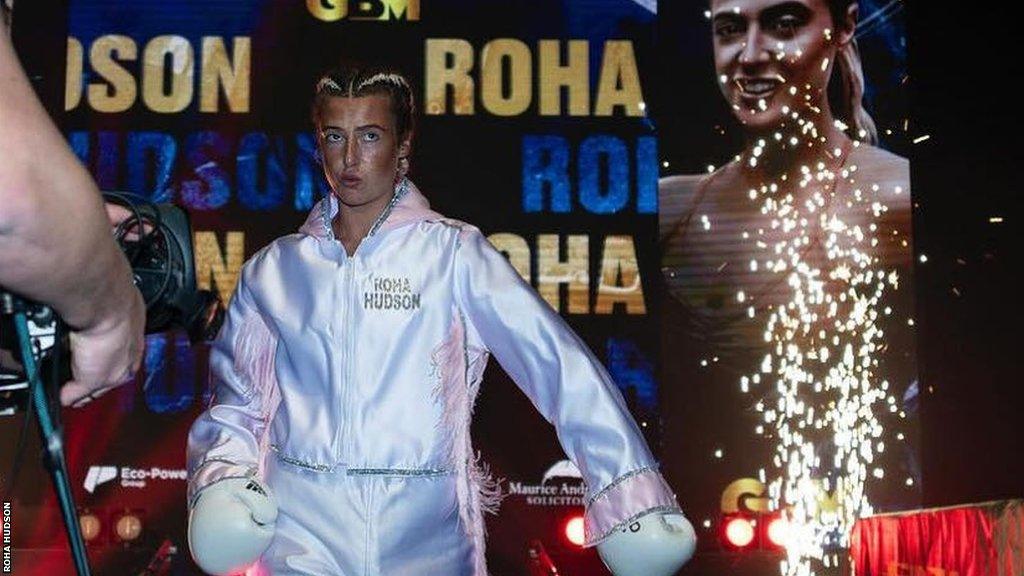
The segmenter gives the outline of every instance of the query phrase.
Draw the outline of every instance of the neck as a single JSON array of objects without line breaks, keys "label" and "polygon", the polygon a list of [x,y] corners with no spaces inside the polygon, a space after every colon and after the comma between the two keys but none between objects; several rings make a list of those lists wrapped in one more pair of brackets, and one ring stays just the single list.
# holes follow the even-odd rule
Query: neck
[{"label": "neck", "polygon": [[339,207],[338,211],[331,223],[335,237],[344,244],[351,253],[368,234],[393,198],[393,194],[383,194],[374,200],[365,204],[357,205],[348,205],[338,201]]},{"label": "neck", "polygon": [[[818,163],[824,162],[826,166],[833,166],[842,159],[837,158],[836,150],[847,150],[851,139],[835,125],[835,120],[826,102],[817,110],[807,109],[802,116],[805,121],[803,125],[790,118],[777,129],[761,133],[749,133],[741,160],[741,164],[749,178],[758,181],[774,180],[785,174],[794,178],[804,165],[814,170]],[[813,130],[806,129],[808,121],[813,124]],[[776,138],[777,133],[782,139]]]}]

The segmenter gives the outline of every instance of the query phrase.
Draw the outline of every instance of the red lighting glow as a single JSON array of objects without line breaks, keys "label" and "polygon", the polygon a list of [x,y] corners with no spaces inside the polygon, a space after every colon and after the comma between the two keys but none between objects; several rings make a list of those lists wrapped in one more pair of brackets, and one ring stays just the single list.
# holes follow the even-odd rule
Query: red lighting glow
[{"label": "red lighting glow", "polygon": [[729,544],[738,548],[742,548],[751,544],[755,537],[755,530],[752,521],[746,518],[737,517],[728,520],[725,526],[725,535]]},{"label": "red lighting glow", "polygon": [[585,539],[584,520],[582,516],[574,516],[565,524],[565,536],[573,545],[581,546],[585,543]]}]

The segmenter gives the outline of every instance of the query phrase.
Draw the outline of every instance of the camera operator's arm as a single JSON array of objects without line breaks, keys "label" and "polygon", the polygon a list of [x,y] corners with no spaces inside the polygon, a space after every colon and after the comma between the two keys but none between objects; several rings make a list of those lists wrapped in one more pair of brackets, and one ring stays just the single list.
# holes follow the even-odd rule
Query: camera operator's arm
[{"label": "camera operator's arm", "polygon": [[145,309],[140,295],[133,285],[129,265],[111,237],[110,226],[97,188],[42,108],[17,60],[7,33],[0,29],[0,286],[33,300],[50,305],[72,328],[72,368],[74,380],[61,391],[61,401],[66,405],[95,396],[124,381],[138,366],[142,352]]}]

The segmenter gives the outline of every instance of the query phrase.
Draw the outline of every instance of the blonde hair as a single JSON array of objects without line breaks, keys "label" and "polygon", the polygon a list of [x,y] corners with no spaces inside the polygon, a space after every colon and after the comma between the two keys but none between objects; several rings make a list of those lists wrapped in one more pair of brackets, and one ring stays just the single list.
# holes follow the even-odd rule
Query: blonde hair
[{"label": "blonde hair", "polygon": [[[865,108],[863,103],[865,83],[861,58],[856,39],[851,36],[850,40],[839,47],[836,58],[842,83],[841,99],[837,113],[846,119],[852,128],[854,137],[874,145],[878,144],[878,132],[875,122]],[[838,28],[845,25],[846,16],[851,5],[856,4],[856,0],[830,0],[828,4],[834,25]]]},{"label": "blonde hair", "polygon": [[329,97],[341,97],[352,98],[376,94],[387,94],[391,102],[391,108],[395,118],[397,135],[402,139],[413,132],[415,123],[415,104],[410,83],[402,73],[385,68],[372,66],[353,66],[334,68],[323,74],[316,83],[312,111],[314,124],[317,122],[317,115],[324,100]]},{"label": "blonde hair", "polygon": [[837,54],[837,61],[842,82],[842,100],[840,113],[845,116],[853,129],[854,137],[874,145],[878,144],[878,132],[874,121],[863,105],[864,85],[863,71],[858,47],[855,40],[851,39],[848,43],[840,47]]}]

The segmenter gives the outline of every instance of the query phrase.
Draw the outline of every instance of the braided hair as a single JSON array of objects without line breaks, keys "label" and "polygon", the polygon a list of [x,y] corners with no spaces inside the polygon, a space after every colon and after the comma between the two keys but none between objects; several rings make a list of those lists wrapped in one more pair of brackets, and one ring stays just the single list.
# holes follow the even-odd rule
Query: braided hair
[{"label": "braided hair", "polygon": [[379,94],[385,94],[389,96],[392,112],[395,118],[397,135],[401,141],[413,133],[415,126],[415,105],[411,85],[405,76],[399,72],[384,67],[368,65],[349,65],[331,69],[322,75],[316,83],[312,108],[313,124],[317,122],[319,110],[326,99],[332,97],[354,98]]}]

